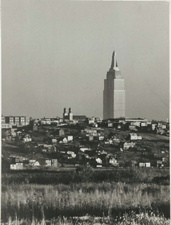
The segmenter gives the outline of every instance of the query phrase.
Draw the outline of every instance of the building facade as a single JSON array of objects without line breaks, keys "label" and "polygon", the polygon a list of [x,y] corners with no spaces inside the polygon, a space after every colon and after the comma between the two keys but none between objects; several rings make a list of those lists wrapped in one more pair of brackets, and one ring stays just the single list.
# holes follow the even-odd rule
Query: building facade
[{"label": "building facade", "polygon": [[105,80],[104,81],[103,102],[103,119],[116,118],[125,117],[125,95],[124,80],[121,75],[117,62],[115,62],[116,60],[116,56],[115,52],[113,52],[112,59],[111,67],[107,73],[107,76]]},{"label": "building facade", "polygon": [[24,116],[1,116],[1,123],[4,124],[9,124],[13,126],[13,125],[16,126],[22,126],[29,125],[30,121],[30,117]]}]

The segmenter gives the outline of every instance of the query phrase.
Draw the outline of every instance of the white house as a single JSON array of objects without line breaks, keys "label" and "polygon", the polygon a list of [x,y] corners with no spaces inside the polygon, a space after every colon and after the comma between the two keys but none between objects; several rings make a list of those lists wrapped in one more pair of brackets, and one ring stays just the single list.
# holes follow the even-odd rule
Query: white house
[{"label": "white house", "polygon": [[67,136],[68,141],[73,141],[73,137],[74,136],[71,135]]},{"label": "white house", "polygon": [[145,165],[145,167],[150,167],[151,166],[150,162],[146,162]]},{"label": "white house", "polygon": [[139,167],[145,167],[145,163],[141,163],[143,162],[139,163]]},{"label": "white house", "polygon": [[100,158],[96,158],[96,162],[100,164],[102,164],[102,160]]},{"label": "white house", "polygon": [[33,139],[29,136],[25,136],[23,139],[23,141],[24,143],[29,142],[33,141],[31,140]]},{"label": "white house", "polygon": [[68,142],[67,138],[63,138],[63,143],[67,143]]},{"label": "white house", "polygon": [[68,141],[66,137],[64,138],[60,141],[58,142],[61,143],[68,143]]},{"label": "white house", "polygon": [[99,140],[104,140],[104,136],[99,136]]},{"label": "white house", "polygon": [[91,149],[86,147],[82,147],[81,146],[80,151],[84,152],[88,150],[92,150]]},{"label": "white house", "polygon": [[101,168],[103,166],[101,165],[96,165],[97,168]]},{"label": "white house", "polygon": [[23,168],[23,163],[19,162],[21,163],[17,162],[19,163],[16,163],[16,169],[18,170],[22,170]]},{"label": "white house", "polygon": [[53,167],[57,167],[58,165],[58,160],[56,159],[52,159],[52,165]]},{"label": "white house", "polygon": [[72,158],[75,158],[76,156],[76,154],[72,151],[67,151],[67,154],[71,155]]},{"label": "white house", "polygon": [[111,158],[110,160],[109,158],[109,163],[113,165],[113,166],[117,166],[118,164],[117,160],[115,158]]},{"label": "white house", "polygon": [[32,164],[35,166],[40,166],[40,163],[37,161]]},{"label": "white house", "polygon": [[53,144],[56,144],[57,143],[57,139],[53,138],[52,141]]},{"label": "white house", "polygon": [[16,164],[10,164],[10,169],[12,170],[16,170]]},{"label": "white house", "polygon": [[141,140],[143,138],[135,133],[130,133],[130,140]]},{"label": "white house", "polygon": [[123,145],[123,150],[126,150],[130,148],[131,146],[132,148],[136,145],[135,144],[134,142],[125,142]]},{"label": "white house", "polygon": [[51,166],[51,160],[47,159],[45,161],[46,166]]}]

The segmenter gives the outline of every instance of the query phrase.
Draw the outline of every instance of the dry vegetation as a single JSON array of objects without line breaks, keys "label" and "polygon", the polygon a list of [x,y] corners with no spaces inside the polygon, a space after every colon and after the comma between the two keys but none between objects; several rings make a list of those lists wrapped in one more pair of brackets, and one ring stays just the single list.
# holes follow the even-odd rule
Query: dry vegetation
[{"label": "dry vegetation", "polygon": [[[169,217],[169,185],[141,184],[109,183],[105,182],[97,184],[98,183],[87,183],[65,185],[63,184],[53,185],[42,185],[30,184],[4,186],[2,188],[2,222],[8,222],[9,218],[13,221],[20,221],[24,220],[31,221],[35,220],[38,221],[50,221],[54,219],[66,217],[69,218],[85,216],[87,214],[93,217],[105,217],[122,222],[123,215],[129,214],[131,211],[135,214],[145,213],[149,212],[149,219],[152,211],[153,212],[159,215],[164,215],[163,220]],[[73,223],[65,223],[69,225]]]}]

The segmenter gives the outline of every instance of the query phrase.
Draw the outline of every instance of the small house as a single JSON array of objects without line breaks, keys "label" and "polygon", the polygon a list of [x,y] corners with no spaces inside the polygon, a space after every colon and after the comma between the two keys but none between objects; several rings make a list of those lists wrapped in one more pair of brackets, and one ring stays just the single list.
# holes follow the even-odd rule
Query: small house
[{"label": "small house", "polygon": [[166,129],[167,125],[166,127],[166,124],[162,124],[162,129]]},{"label": "small house", "polygon": [[12,170],[16,170],[16,164],[10,164],[10,169]]},{"label": "small house", "polygon": [[145,163],[141,162],[139,163],[139,167],[145,167],[146,166]]},{"label": "small house", "polygon": [[162,167],[162,162],[163,161],[159,160],[157,162],[157,167]]},{"label": "small house", "polygon": [[31,140],[33,139],[29,136],[31,135],[26,134],[28,135],[24,135],[22,139],[22,140],[24,143],[29,142],[33,141]]},{"label": "small house", "polygon": [[123,150],[127,150],[131,147],[132,149],[135,145],[135,143],[133,142],[125,142],[123,145]]},{"label": "small house", "polygon": [[53,138],[52,140],[52,144],[56,144],[57,143],[57,139]]},{"label": "small house", "polygon": [[56,159],[52,159],[52,166],[54,167],[58,167],[58,160]]},{"label": "small house", "polygon": [[72,151],[67,151],[67,154],[71,155],[72,158],[76,158],[76,154]]},{"label": "small house", "polygon": [[147,126],[147,122],[141,122],[140,126],[142,127],[146,127]]},{"label": "small house", "polygon": [[62,142],[65,143],[69,142],[68,141],[67,138],[63,138]]},{"label": "small house", "polygon": [[16,169],[19,170],[23,170],[23,163],[16,163]]},{"label": "small house", "polygon": [[109,122],[108,125],[109,129],[111,127],[113,127],[113,123]]},{"label": "small house", "polygon": [[103,166],[101,165],[96,165],[97,168],[101,168]]},{"label": "small house", "polygon": [[73,141],[73,137],[74,136],[71,135],[67,136],[68,141]]},{"label": "small house", "polygon": [[86,147],[82,147],[81,146],[80,151],[84,152],[88,150],[92,150],[91,149]]},{"label": "small house", "polygon": [[146,162],[145,165],[145,167],[151,167],[151,166],[150,162]]},{"label": "small house", "polygon": [[115,143],[120,143],[120,139],[114,136],[113,141]]},{"label": "small house", "polygon": [[99,140],[104,140],[104,136],[100,135],[102,136],[99,136]]},{"label": "small house", "polygon": [[36,161],[32,164],[35,166],[40,166],[40,163],[37,161]]},{"label": "small house", "polygon": [[130,140],[141,140],[143,138],[135,133],[130,133]]},{"label": "small house", "polygon": [[51,160],[50,159],[46,159],[45,162],[46,166],[51,166]]},{"label": "small house", "polygon": [[21,158],[15,158],[15,161],[16,163],[23,162],[23,159]]},{"label": "small house", "polygon": [[118,166],[118,163],[116,159],[114,158],[110,158],[109,160],[109,164],[113,165],[114,166]]},{"label": "small house", "polygon": [[56,129],[56,134],[59,136],[64,136],[65,134],[64,130],[62,129]]},{"label": "small house", "polygon": [[94,136],[90,135],[89,136],[89,141],[93,141],[94,140]]},{"label": "small house", "polygon": [[157,124],[151,124],[151,127],[153,131],[156,129]]},{"label": "small house", "polygon": [[102,164],[102,159],[100,158],[96,158],[96,162],[100,164]]},{"label": "small house", "polygon": [[29,163],[33,163],[36,162],[36,159],[31,159],[30,158]]}]

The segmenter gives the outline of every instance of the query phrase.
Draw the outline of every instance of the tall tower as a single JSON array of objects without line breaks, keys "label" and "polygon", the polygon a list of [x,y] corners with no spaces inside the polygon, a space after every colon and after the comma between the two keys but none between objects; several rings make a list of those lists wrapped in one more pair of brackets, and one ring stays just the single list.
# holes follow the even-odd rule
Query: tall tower
[{"label": "tall tower", "polygon": [[103,119],[116,118],[125,117],[125,97],[124,80],[121,75],[117,62],[115,62],[116,58],[116,55],[115,50],[112,55],[112,59],[111,66],[108,72],[107,71],[107,76],[105,80],[104,81],[103,102]]},{"label": "tall tower", "polygon": [[69,121],[72,121],[73,119],[73,114],[71,108],[69,108],[69,114],[68,112]]},{"label": "tall tower", "polygon": [[63,117],[63,119],[68,119],[68,113],[66,109],[67,108],[64,108]]}]

